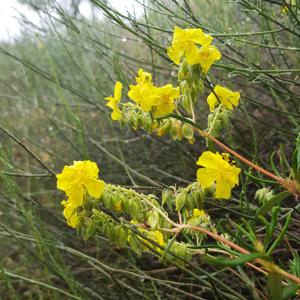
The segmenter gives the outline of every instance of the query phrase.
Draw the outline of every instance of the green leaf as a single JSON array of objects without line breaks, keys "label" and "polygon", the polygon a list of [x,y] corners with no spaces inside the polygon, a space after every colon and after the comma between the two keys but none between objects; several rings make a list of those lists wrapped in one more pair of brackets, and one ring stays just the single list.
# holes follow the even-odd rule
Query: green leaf
[{"label": "green leaf", "polygon": [[139,256],[142,254],[143,246],[141,242],[138,237],[134,234],[131,234],[128,240],[129,245],[132,250]]},{"label": "green leaf", "polygon": [[156,228],[159,224],[159,216],[157,212],[156,211],[153,211],[149,212],[147,220],[148,225],[152,228]]},{"label": "green leaf", "polygon": [[282,240],[284,237],[289,225],[291,221],[292,216],[291,213],[289,213],[286,219],[286,221],[280,233],[268,250],[267,253],[270,254],[273,252]]},{"label": "green leaf", "polygon": [[117,237],[117,243],[118,247],[123,248],[121,247],[125,247],[127,242],[128,236],[127,230],[124,227],[120,226],[116,226],[115,229]]},{"label": "green leaf", "polygon": [[272,207],[281,203],[281,201],[288,197],[290,194],[290,192],[288,191],[284,191],[277,194],[275,195],[259,209],[256,215],[257,216],[263,216],[272,209]]},{"label": "green leaf", "polygon": [[129,211],[128,211],[130,214],[134,219],[138,219],[140,209],[139,211],[139,209],[138,205],[135,201],[134,199],[130,199],[129,206]]},{"label": "green leaf", "polygon": [[271,273],[268,274],[268,287],[270,299],[275,300],[282,300],[282,277],[280,274],[271,272]]},{"label": "green leaf", "polygon": [[248,173],[249,172],[244,171],[244,174],[248,176],[252,180],[258,183],[274,184],[277,184],[277,181],[275,181],[264,179],[257,177],[252,174]]},{"label": "green leaf", "polygon": [[245,263],[250,262],[258,258],[263,258],[261,259],[269,260],[269,257],[264,254],[260,253],[252,253],[248,254],[242,255],[235,259],[230,259],[222,257],[216,257],[206,256],[206,255],[201,257],[204,261],[210,264],[233,267],[245,264]]},{"label": "green leaf", "polygon": [[300,289],[300,285],[291,285],[284,287],[282,293],[282,300],[288,300],[295,296],[296,296],[297,290]]}]

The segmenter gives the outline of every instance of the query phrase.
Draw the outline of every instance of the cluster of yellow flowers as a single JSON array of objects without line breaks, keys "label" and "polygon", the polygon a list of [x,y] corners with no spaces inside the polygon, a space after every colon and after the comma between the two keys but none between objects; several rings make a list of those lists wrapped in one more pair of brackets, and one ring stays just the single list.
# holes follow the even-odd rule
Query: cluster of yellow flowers
[{"label": "cluster of yellow flowers", "polygon": [[[183,58],[185,58],[188,64],[191,65],[200,64],[203,72],[206,74],[214,62],[221,59],[221,54],[217,48],[211,44],[213,40],[212,36],[206,34],[200,29],[182,29],[175,26],[172,44],[167,50],[168,55],[173,62],[178,65]],[[197,45],[201,45],[200,49]]]},{"label": "cluster of yellow flowers", "polygon": [[[215,45],[211,45],[213,37],[205,33],[200,29],[182,29],[175,26],[172,44],[167,50],[170,59],[176,64],[186,63],[192,66],[198,64],[201,68],[203,76],[207,73],[214,62],[221,59],[221,54]],[[171,84],[167,84],[161,87],[156,87],[152,81],[152,75],[140,68],[136,80],[136,85],[131,85],[128,94],[129,98],[135,102],[144,112],[150,113],[155,118],[159,118],[166,117],[176,109],[176,101],[182,97],[179,87],[175,87]],[[239,102],[240,96],[239,92],[232,92],[231,90],[216,84],[214,89],[207,98],[210,111],[214,111],[215,107],[221,104],[227,109],[232,110],[233,106],[237,106]],[[114,90],[114,95],[109,97],[105,98],[109,103],[105,104],[113,110],[111,116],[113,120],[118,121],[122,120],[122,112],[119,106],[121,98],[122,87],[122,83],[117,80]],[[184,94],[185,92],[182,88]]]},{"label": "cluster of yellow flowers", "polygon": [[156,87],[152,82],[152,74],[148,73],[139,68],[138,75],[136,78],[136,85],[130,85],[130,89],[127,95],[142,108],[146,112],[152,112],[154,118],[159,118],[167,115],[171,113],[175,108],[174,100],[179,98],[180,92],[178,87],[174,87],[170,84],[165,85],[161,87]]},{"label": "cluster of yellow flowers", "polygon": [[98,179],[99,168],[96,163],[88,160],[86,161],[75,161],[73,165],[64,167],[62,172],[56,175],[57,179],[57,188],[65,192],[68,199],[61,202],[64,207],[64,211],[63,213],[68,223],[68,225],[74,228],[76,227],[80,220],[80,210],[82,210],[87,195],[88,195],[96,199],[100,197],[104,189],[104,181]]},{"label": "cluster of yellow flowers", "polygon": [[[143,111],[147,112],[151,112],[154,118],[159,118],[167,115],[171,113],[175,109],[175,105],[174,101],[180,97],[180,92],[178,87],[174,87],[170,84],[165,85],[161,87],[157,87],[153,84],[152,80],[152,76],[149,72],[144,72],[143,69],[139,69],[138,74],[136,78],[136,85],[130,85],[130,89],[128,93],[129,98],[133,100]],[[117,81],[115,85],[114,92],[114,96],[104,98],[109,101],[106,105],[113,110],[111,116],[113,120],[120,120],[122,115],[119,107],[119,103],[121,98],[122,84],[121,82]]]},{"label": "cluster of yellow flowers", "polygon": [[[191,97],[192,93],[190,89],[202,81],[213,64],[221,58],[221,54],[216,46],[212,45],[213,37],[205,33],[200,29],[183,29],[175,27],[171,46],[167,50],[168,55],[175,64],[180,65],[179,76],[180,87],[175,87],[170,83],[160,87],[154,85],[151,74],[139,68],[135,85],[129,85],[128,97],[134,102],[125,104],[120,108],[123,84],[117,80],[114,89],[114,95],[106,98],[108,107],[112,109],[111,118],[116,121],[120,121],[128,115],[128,111],[141,111],[146,115],[141,115],[143,128],[148,128],[150,132],[156,131],[159,136],[169,131],[174,139],[184,136],[191,142],[195,141],[193,129],[189,123],[181,125],[181,121],[172,119],[168,116],[175,110],[182,97]],[[99,170],[96,163],[89,161],[77,161],[71,166],[65,166],[61,174],[57,174],[57,187],[65,192],[68,199],[61,202],[64,207],[64,215],[67,220],[68,225],[75,228],[80,222],[85,203],[90,197],[99,199],[104,189],[104,182],[98,179]],[[239,174],[241,170],[230,163],[228,155],[204,151],[196,163],[201,167],[197,172],[197,179],[203,189],[214,187],[215,191],[215,198],[229,199],[234,186],[239,184]],[[217,84],[206,99],[213,116],[219,113],[215,107],[220,107],[224,110],[231,110],[238,105],[240,98],[239,92],[234,92]],[[194,208],[192,218],[208,220],[206,213],[202,209]],[[158,231],[152,233],[154,239],[161,245],[165,244],[162,234]],[[115,204],[115,211],[119,212],[123,209],[120,201]],[[137,128],[140,121],[136,121],[133,126]],[[132,114],[128,116],[138,116],[139,113]],[[196,71],[194,79],[192,73]],[[199,86],[198,90],[203,89]]]}]

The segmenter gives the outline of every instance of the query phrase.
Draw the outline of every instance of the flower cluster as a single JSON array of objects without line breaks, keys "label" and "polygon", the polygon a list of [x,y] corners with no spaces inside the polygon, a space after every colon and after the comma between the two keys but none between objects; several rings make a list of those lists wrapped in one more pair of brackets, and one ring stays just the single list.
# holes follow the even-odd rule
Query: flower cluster
[{"label": "flower cluster", "polygon": [[153,84],[152,80],[152,76],[149,72],[144,72],[143,69],[139,69],[138,74],[136,78],[136,85],[130,85],[130,89],[128,95],[131,99],[141,107],[143,111],[147,112],[151,112],[155,118],[159,118],[167,115],[171,113],[175,108],[174,100],[180,97],[179,88],[174,87],[170,84],[165,85],[161,87],[157,87]]},{"label": "flower cluster", "polygon": [[[203,73],[206,74],[209,70],[212,64],[216,61],[221,59],[221,54],[217,48],[211,44],[213,40],[212,36],[206,34],[200,29],[182,29],[175,26],[172,44],[167,50],[168,55],[173,62],[178,65],[184,57],[189,65],[193,65],[200,64]],[[200,49],[197,45],[201,45]]]},{"label": "flower cluster", "polygon": [[[175,212],[181,217],[179,221],[192,226],[202,226],[214,230],[214,226],[209,216],[204,210],[204,201],[208,195],[224,199],[230,199],[231,191],[239,182],[239,174],[241,170],[233,165],[229,160],[229,155],[205,151],[199,158],[197,163],[200,167],[197,172],[197,181],[185,187],[170,189],[163,191],[160,204],[155,196],[140,194],[133,190],[105,183],[98,178],[99,169],[96,163],[89,161],[75,161],[73,165],[64,167],[63,171],[57,175],[57,187],[66,193],[67,199],[61,202],[64,208],[63,213],[69,226],[75,228],[87,239],[98,231],[121,247],[128,245],[138,254],[150,248],[158,254],[162,254],[172,260],[172,256],[162,250],[174,236],[171,223],[164,216],[168,215],[164,208],[166,204],[169,210]],[[193,121],[195,122],[194,105],[199,97],[204,91],[204,78],[214,62],[221,59],[221,52],[212,44],[213,38],[199,29],[183,29],[175,27],[172,44],[167,50],[168,55],[175,64],[179,65],[178,76],[179,87],[174,87],[171,83],[161,86],[156,86],[152,80],[152,75],[142,69],[138,70],[135,84],[129,85],[128,96],[130,100],[121,104],[123,84],[117,80],[115,84],[113,95],[106,98],[108,107],[112,109],[111,118],[123,125],[131,126],[135,129],[141,128],[151,134],[156,133],[159,137],[168,134],[175,140],[187,139],[191,143],[195,142]],[[239,104],[240,94],[217,84],[207,98],[208,103],[211,113],[208,117],[208,132],[213,135],[218,133],[221,127],[229,123],[229,112]],[[192,254],[186,243],[173,240],[169,250],[181,256],[187,257]],[[186,230],[190,239],[200,244],[205,235]],[[117,222],[115,218],[108,211],[123,218],[121,222]],[[182,108],[188,113],[190,118],[182,117]],[[178,117],[171,115],[175,111]],[[149,240],[155,242],[153,247]]]}]

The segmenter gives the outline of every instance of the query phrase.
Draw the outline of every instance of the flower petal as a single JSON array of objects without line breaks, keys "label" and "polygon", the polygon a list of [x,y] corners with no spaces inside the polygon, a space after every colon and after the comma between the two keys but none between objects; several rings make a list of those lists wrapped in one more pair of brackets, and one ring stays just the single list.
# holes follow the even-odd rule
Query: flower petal
[{"label": "flower petal", "polygon": [[216,198],[218,198],[229,199],[231,195],[231,189],[233,188],[226,180],[222,179],[216,182]]},{"label": "flower petal", "polygon": [[216,180],[217,174],[218,176],[218,171],[216,170],[204,168],[201,168],[197,170],[197,178],[200,184],[203,188],[207,188],[213,185]]},{"label": "flower petal", "polygon": [[91,196],[95,198],[99,198],[101,195],[104,189],[104,181],[100,180],[90,179],[92,180],[88,180],[85,184],[87,191],[90,195]]},{"label": "flower petal", "polygon": [[204,151],[199,158],[197,162],[197,166],[198,165],[208,168],[214,169],[218,169],[218,164],[221,158],[221,162],[222,160],[222,156],[218,153],[216,153],[216,154],[210,151]]},{"label": "flower petal", "polygon": [[217,98],[213,92],[211,92],[207,98],[207,102],[209,106],[211,112],[213,112],[215,108],[218,103],[218,102]]}]

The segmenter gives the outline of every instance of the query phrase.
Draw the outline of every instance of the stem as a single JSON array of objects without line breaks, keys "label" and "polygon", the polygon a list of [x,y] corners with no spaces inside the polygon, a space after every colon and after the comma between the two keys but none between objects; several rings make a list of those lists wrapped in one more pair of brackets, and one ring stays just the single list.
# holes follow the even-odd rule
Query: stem
[{"label": "stem", "polygon": [[210,128],[208,134],[211,134],[211,130],[213,129],[218,116],[223,106],[224,105],[220,104],[217,109],[217,111],[216,111],[212,122],[211,123]]},{"label": "stem", "polygon": [[[177,230],[188,229],[196,231],[198,231],[207,235],[218,241],[219,241],[243,254],[249,254],[251,253],[247,250],[230,241],[229,241],[221,236],[201,227],[193,226],[183,224],[181,225],[177,225]],[[270,269],[265,267],[266,265],[270,265],[270,263],[265,261],[262,259],[258,258],[253,261],[260,264],[269,272],[274,272],[279,274],[293,281],[298,284],[300,284],[300,278],[283,270],[277,266],[272,265]]]}]

